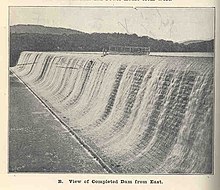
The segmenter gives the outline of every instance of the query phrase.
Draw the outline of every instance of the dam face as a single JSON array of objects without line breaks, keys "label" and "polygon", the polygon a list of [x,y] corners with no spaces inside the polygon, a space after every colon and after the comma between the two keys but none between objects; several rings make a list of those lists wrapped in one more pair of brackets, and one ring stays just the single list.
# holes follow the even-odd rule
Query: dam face
[{"label": "dam face", "polygon": [[146,173],[155,174],[178,173],[187,174],[191,173],[204,174],[212,173],[213,169],[212,162],[212,142],[214,123],[213,119],[214,113],[214,71],[213,58],[199,57],[136,56],[130,55],[109,55],[102,57],[97,54],[69,53],[23,52],[20,57],[17,65],[10,69],[26,84],[82,139],[86,142],[99,157],[116,173],[142,174]]}]

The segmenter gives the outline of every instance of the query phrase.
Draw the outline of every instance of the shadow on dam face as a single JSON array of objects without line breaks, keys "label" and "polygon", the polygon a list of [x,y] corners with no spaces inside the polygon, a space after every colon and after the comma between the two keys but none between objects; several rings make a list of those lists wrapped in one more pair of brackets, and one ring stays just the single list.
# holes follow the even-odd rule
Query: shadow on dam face
[{"label": "shadow on dam face", "polygon": [[214,71],[213,58],[207,57],[182,57],[115,55],[101,56],[96,54],[68,53],[22,52],[17,65],[9,69],[14,73],[40,97],[81,139],[86,142],[99,157],[116,173],[143,174],[147,173],[154,174],[209,174],[213,172],[213,148],[214,108]]}]

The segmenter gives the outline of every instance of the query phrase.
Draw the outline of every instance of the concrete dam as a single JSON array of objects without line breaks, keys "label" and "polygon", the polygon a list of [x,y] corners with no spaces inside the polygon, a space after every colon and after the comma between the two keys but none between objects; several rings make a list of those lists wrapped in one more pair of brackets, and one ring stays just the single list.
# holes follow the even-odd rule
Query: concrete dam
[{"label": "concrete dam", "polygon": [[129,55],[108,55],[103,57],[99,54],[91,53],[41,52],[22,52],[16,66],[9,69],[22,81],[44,102],[77,137],[84,147],[90,151],[109,172],[135,174],[173,174],[177,173],[186,174],[210,174],[213,170],[213,139],[214,117],[214,65],[212,57],[192,57]]}]

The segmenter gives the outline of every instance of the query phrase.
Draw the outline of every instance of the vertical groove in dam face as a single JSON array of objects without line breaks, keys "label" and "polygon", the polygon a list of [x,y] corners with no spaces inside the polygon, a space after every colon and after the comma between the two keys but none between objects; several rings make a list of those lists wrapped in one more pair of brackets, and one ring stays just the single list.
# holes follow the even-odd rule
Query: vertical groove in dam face
[{"label": "vertical groove in dam face", "polygon": [[104,111],[98,120],[96,120],[93,124],[88,127],[92,128],[92,127],[94,128],[98,126],[105,120],[106,120],[110,113],[111,113],[115,100],[118,90],[123,74],[126,68],[126,66],[122,65],[118,70],[115,76],[115,80],[113,85],[112,88],[111,93],[110,93],[108,101],[107,100],[107,105],[105,107]]},{"label": "vertical groove in dam face", "polygon": [[30,87],[44,102],[48,104],[59,117],[64,120],[71,129],[85,142],[92,148],[93,152],[99,156],[114,172],[139,174],[144,173],[156,174],[177,173],[212,173],[213,169],[212,161],[212,144],[214,105],[214,75],[213,58],[201,57],[182,57],[118,55],[109,55],[102,57],[98,54],[68,53],[22,52],[17,65],[10,69]]}]

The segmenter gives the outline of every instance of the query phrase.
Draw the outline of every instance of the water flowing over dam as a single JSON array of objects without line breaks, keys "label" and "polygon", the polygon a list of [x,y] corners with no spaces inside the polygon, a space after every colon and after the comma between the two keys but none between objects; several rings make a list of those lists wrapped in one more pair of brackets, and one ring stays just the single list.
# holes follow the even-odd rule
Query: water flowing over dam
[{"label": "water flowing over dam", "polygon": [[17,66],[9,69],[14,73],[38,95],[73,131],[116,173],[142,174],[146,173],[155,174],[178,173],[212,173],[213,169],[212,160],[213,133],[214,123],[214,68],[213,57],[190,57],[130,55],[109,55],[102,57],[98,54],[82,53],[23,52],[20,56]]}]

